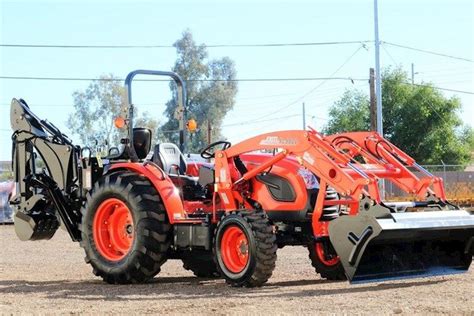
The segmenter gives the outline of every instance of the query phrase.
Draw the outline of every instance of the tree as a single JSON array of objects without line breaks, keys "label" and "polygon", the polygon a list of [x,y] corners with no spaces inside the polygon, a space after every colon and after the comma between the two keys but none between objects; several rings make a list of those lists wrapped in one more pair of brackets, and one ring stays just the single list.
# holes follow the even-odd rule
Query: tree
[{"label": "tree", "polygon": [[[408,84],[408,75],[400,69],[391,70],[389,69],[383,72],[382,91],[383,119],[384,136],[419,162],[425,164],[464,164],[470,161],[470,152],[472,148],[473,129],[463,125],[458,113],[462,105],[457,97],[446,98],[436,89],[429,84],[417,86]],[[330,108],[331,119],[323,131],[327,133],[335,133],[344,131],[369,130],[370,126],[369,107],[368,97],[357,91],[346,91],[342,98]]]},{"label": "tree", "polygon": [[[196,152],[207,145],[207,127],[209,121],[212,128],[213,141],[221,138],[221,124],[227,112],[233,108],[235,96],[237,92],[237,84],[234,80],[236,76],[234,62],[228,57],[208,61],[208,53],[204,44],[198,45],[196,44],[190,31],[186,30],[180,39],[174,43],[178,56],[172,71],[178,73],[186,82],[188,119],[193,118],[198,122],[198,130],[187,139],[187,152]],[[177,90],[173,81],[170,85],[173,95],[171,100],[167,102],[165,113],[168,120],[161,128],[164,136],[167,141],[178,143],[179,136],[177,131],[179,126],[178,122],[174,117],[177,101]]]},{"label": "tree", "polygon": [[329,134],[334,134],[343,131],[361,131],[370,129],[369,110],[369,101],[367,95],[358,90],[346,90],[340,100],[336,101],[329,111],[330,119],[328,124],[324,129],[324,133]]},{"label": "tree", "polygon": [[[123,116],[127,106],[126,93],[122,83],[110,74],[101,76],[99,80],[94,81],[83,91],[76,91],[73,93],[74,103],[74,113],[70,114],[66,124],[69,129],[75,134],[79,136],[83,145],[92,148],[96,148],[98,144],[106,149],[112,146],[118,146],[121,140],[126,134],[126,129],[118,129],[114,127],[114,119],[119,116]],[[158,123],[156,120],[149,118],[148,112],[144,112],[142,116],[138,116],[138,110],[135,110],[136,119],[133,126],[150,128],[155,136],[156,141]]]}]

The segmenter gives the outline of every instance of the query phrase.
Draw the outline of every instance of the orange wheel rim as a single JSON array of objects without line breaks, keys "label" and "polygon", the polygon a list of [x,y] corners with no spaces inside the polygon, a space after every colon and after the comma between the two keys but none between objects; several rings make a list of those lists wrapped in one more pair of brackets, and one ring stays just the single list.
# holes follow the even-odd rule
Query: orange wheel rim
[{"label": "orange wheel rim", "polygon": [[321,262],[327,266],[333,266],[339,263],[340,261],[339,257],[338,256],[334,256],[330,259],[326,259],[326,257],[322,243],[316,243],[315,247],[316,253],[316,254]]},{"label": "orange wheel rim", "polygon": [[223,262],[225,266],[230,272],[235,273],[239,273],[244,270],[248,263],[249,259],[249,253],[248,240],[245,234],[242,229],[236,226],[229,226],[224,232],[221,241],[221,255]]},{"label": "orange wheel rim", "polygon": [[97,209],[93,222],[93,238],[97,249],[101,256],[111,261],[118,261],[124,258],[129,252],[132,246],[134,238],[134,231],[133,220],[131,212],[127,205],[122,201],[116,198],[109,198],[102,202]]}]

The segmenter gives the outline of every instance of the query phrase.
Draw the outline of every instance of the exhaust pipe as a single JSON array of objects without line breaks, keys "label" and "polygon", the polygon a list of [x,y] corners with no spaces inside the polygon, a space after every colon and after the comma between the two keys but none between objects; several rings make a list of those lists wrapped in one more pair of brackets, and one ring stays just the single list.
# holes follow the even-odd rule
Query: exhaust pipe
[{"label": "exhaust pipe", "polygon": [[372,211],[364,211],[354,216],[342,216],[332,221],[329,225],[329,234],[330,240],[343,265],[347,277],[350,282],[363,282],[458,273],[467,271],[471,263],[474,252],[474,215],[462,210],[415,212],[391,213],[379,207],[376,212]]}]

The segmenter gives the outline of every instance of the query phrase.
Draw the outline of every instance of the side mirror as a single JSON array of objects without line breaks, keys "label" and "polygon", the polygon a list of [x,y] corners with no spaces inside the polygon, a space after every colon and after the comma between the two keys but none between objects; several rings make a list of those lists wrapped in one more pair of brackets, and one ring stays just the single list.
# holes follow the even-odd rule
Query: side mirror
[{"label": "side mirror", "polygon": [[138,158],[139,159],[141,160],[145,158],[148,154],[151,148],[152,133],[150,129],[146,128],[134,128],[133,131],[133,145]]}]

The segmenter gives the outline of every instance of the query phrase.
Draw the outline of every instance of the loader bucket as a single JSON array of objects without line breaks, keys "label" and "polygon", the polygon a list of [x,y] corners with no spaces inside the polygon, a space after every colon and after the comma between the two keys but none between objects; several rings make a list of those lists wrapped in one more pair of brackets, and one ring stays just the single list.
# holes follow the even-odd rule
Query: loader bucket
[{"label": "loader bucket", "polygon": [[329,234],[330,240],[340,259],[349,282],[364,282],[458,273],[467,271],[471,263],[474,252],[474,215],[462,210],[447,211],[410,212],[404,213],[388,213],[381,216],[362,212],[355,216],[342,216],[332,221],[329,226]]}]

